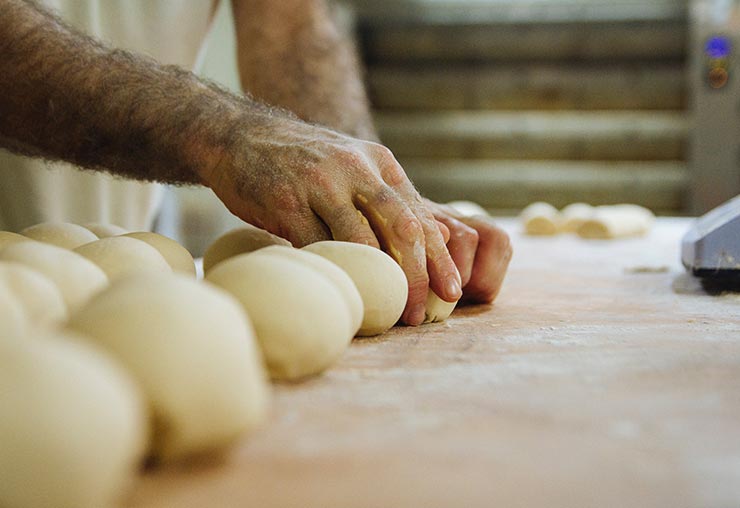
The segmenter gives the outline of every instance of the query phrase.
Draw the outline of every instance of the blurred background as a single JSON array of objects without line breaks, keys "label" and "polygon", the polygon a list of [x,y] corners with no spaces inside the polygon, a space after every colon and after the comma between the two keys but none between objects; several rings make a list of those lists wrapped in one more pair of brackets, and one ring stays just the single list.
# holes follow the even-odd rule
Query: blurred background
[{"label": "blurred background", "polygon": [[[740,89],[733,71],[735,37],[740,31],[740,8],[735,0],[346,0],[333,2],[345,27],[354,34],[366,67],[367,85],[381,139],[390,147],[422,194],[438,201],[473,200],[498,216],[513,215],[533,201],[544,200],[558,207],[580,200],[595,205],[628,202],[643,205],[662,215],[696,215],[740,193]],[[180,238],[196,255],[220,232],[240,224],[207,189],[184,188],[172,190],[160,227],[163,233]],[[222,0],[210,38],[202,74],[238,91],[233,23],[228,0]]]}]

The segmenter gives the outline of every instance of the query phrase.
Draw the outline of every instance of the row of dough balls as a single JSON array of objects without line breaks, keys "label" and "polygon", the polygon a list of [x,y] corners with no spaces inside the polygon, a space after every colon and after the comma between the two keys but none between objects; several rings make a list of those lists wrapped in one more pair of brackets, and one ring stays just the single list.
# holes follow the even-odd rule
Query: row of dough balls
[{"label": "row of dough balls", "polygon": [[644,235],[648,233],[654,221],[654,215],[649,209],[633,204],[607,205],[595,207],[585,203],[574,203],[565,207],[560,211],[548,203],[542,202],[537,202],[528,206],[521,212],[520,217],[525,233],[532,235],[555,235],[561,233],[575,233],[585,239],[610,239]]},{"label": "row of dough balls", "polygon": [[[128,233],[112,226],[93,230],[70,224],[40,224],[18,234],[0,232],[0,385],[15,387],[0,392],[0,470],[14,472],[0,477],[0,506],[6,508],[47,507],[104,507],[114,505],[146,455],[166,461],[228,447],[265,420],[269,404],[268,379],[295,380],[319,373],[336,361],[356,334],[371,335],[384,332],[398,320],[407,299],[405,274],[388,255],[367,246],[327,241],[299,250],[259,229],[243,228],[218,239],[205,255],[206,281],[196,281],[192,256],[175,241],[150,233]],[[431,304],[443,303],[430,311],[429,320],[447,317],[454,306],[430,294]]]}]

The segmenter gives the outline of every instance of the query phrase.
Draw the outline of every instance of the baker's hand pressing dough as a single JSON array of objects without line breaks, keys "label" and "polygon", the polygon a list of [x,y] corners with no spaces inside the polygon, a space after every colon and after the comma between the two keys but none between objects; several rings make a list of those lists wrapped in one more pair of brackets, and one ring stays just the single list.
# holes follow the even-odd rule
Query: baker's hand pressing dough
[{"label": "baker's hand pressing dough", "polygon": [[542,202],[535,202],[526,207],[520,214],[520,219],[523,225],[525,233],[531,235],[556,235],[559,231],[561,218],[557,209],[548,203]]},{"label": "baker's hand pressing dough", "polygon": [[363,301],[364,309],[363,323],[356,335],[363,336],[371,336],[380,334],[391,328],[399,319],[405,307],[408,295],[408,286],[404,272],[391,257],[379,249],[365,245],[347,242],[329,241],[321,241],[302,247],[307,251],[317,254],[335,263],[348,274],[359,291]]},{"label": "baker's hand pressing dough", "polygon": [[58,334],[46,335],[36,331],[20,340],[0,342],[0,498],[2,508],[112,508],[118,505],[144,457],[147,437],[145,407],[135,383],[119,365],[75,336]]},{"label": "baker's hand pressing dough", "polygon": [[77,224],[58,222],[48,222],[34,225],[24,229],[20,233],[27,237],[38,241],[47,243],[71,250],[90,242],[98,240],[98,237],[91,231]]},{"label": "baker's hand pressing dough", "polygon": [[34,241],[16,243],[8,246],[0,252],[0,261],[11,261],[20,263],[38,271],[55,283],[62,295],[69,313],[74,312],[90,299],[93,295],[108,285],[108,279],[105,273],[93,262],[72,251],[46,243]]},{"label": "baker's hand pressing dough", "polygon": [[238,299],[252,320],[271,378],[281,380],[295,380],[320,373],[337,361],[352,340],[352,322],[351,311],[340,290],[329,278],[306,263],[285,256],[265,255],[256,252],[233,257],[220,263],[206,275],[206,280],[226,289]]},{"label": "baker's hand pressing dough", "polygon": [[171,268],[159,251],[147,243],[138,239],[126,237],[109,237],[92,242],[77,248],[73,251],[90,260],[100,267],[106,274],[111,282],[136,274],[143,273],[172,272]]},{"label": "baker's hand pressing dough", "polygon": [[100,239],[114,236],[118,236],[123,235],[129,232],[129,231],[117,225],[108,223],[87,223],[82,226],[94,233]]},{"label": "baker's hand pressing dough", "polygon": [[622,205],[602,206],[596,207],[592,216],[579,227],[577,232],[580,237],[590,239],[610,239],[623,237],[644,235],[650,230],[655,218],[651,211],[641,206],[630,204],[620,204]]},{"label": "baker's hand pressing dough", "polygon": [[248,253],[266,247],[273,245],[291,246],[290,242],[273,234],[249,224],[245,224],[245,226],[228,232],[221,236],[208,247],[204,254],[203,261],[203,269],[206,274],[216,265],[222,261],[238,255]]},{"label": "baker's hand pressing dough", "polygon": [[11,244],[25,241],[26,242],[33,241],[33,240],[25,236],[16,233],[5,231],[0,231],[0,250]]},{"label": "baker's hand pressing dough", "polygon": [[38,271],[19,263],[14,262],[0,261],[0,287],[8,290],[20,304],[30,322],[40,326],[53,326],[63,323],[67,317],[67,308],[59,288],[47,277]]},{"label": "baker's hand pressing dough", "polygon": [[123,235],[123,236],[137,239],[147,243],[158,251],[169,265],[173,271],[194,277],[196,276],[196,269],[193,257],[186,248],[171,238],[152,232],[134,232]]},{"label": "baker's hand pressing dough", "polygon": [[183,275],[147,273],[121,280],[100,294],[86,306],[70,318],[69,327],[91,338],[124,364],[143,388],[153,414],[154,454],[165,460],[222,449],[242,437],[266,418],[269,394],[264,370],[249,320],[236,300],[222,290]]},{"label": "baker's hand pressing dough", "polygon": [[304,263],[320,272],[332,281],[341,292],[350,309],[351,317],[351,336],[355,335],[361,326],[364,315],[363,301],[357,288],[348,274],[334,263],[318,255],[302,249],[296,249],[292,247],[275,245],[256,250],[254,255],[273,255],[284,256]]}]

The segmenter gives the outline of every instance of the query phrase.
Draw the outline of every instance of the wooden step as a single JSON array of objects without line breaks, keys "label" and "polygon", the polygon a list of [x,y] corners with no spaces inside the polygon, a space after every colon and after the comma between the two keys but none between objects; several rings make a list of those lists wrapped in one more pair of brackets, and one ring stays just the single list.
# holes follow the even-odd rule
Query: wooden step
[{"label": "wooden step", "polygon": [[683,160],[689,125],[683,112],[621,112],[605,111],[583,112],[519,112],[443,111],[428,113],[377,113],[376,122],[382,140],[398,157],[524,159],[605,160]]},{"label": "wooden step", "polygon": [[363,23],[372,25],[405,24],[454,24],[469,23],[469,24],[554,22],[575,21],[585,22],[608,21],[652,21],[683,20],[687,18],[688,0],[482,0],[346,0],[355,10],[358,17]]},{"label": "wooden step", "polygon": [[426,24],[375,26],[365,27],[361,32],[362,47],[367,60],[372,63],[430,61],[439,62],[462,61],[469,62],[494,61],[505,62],[567,60],[623,61],[628,60],[684,60],[686,51],[687,25],[686,20],[657,22],[647,21],[573,23],[569,22],[536,24],[524,23],[477,24],[455,25],[444,24],[436,25]]},{"label": "wooden step", "polygon": [[686,193],[688,186],[688,172],[685,164],[678,162],[589,162],[567,161],[489,161],[414,159],[408,158],[400,161],[409,176],[423,195],[440,202],[462,199],[474,201],[489,209],[517,209],[535,201],[547,201],[558,207],[581,201],[595,204],[637,203],[657,211],[675,213],[683,211],[686,206]]},{"label": "wooden step", "polygon": [[657,63],[649,66],[629,63],[614,65],[588,65],[566,64],[556,65],[551,64],[509,64],[478,66],[453,65],[445,66],[416,65],[404,66],[377,65],[368,69],[368,85],[371,101],[377,109],[534,109],[542,110],[565,109],[625,109],[676,110],[685,108],[686,96],[685,67],[680,63]]}]

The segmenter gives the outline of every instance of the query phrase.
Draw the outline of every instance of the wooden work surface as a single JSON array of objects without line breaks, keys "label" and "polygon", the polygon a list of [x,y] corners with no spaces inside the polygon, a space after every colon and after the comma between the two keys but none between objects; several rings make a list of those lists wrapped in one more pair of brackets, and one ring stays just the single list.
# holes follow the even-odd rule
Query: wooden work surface
[{"label": "wooden work surface", "polygon": [[129,508],[254,508],[527,507],[740,507],[740,294],[707,295],[678,263],[679,239],[689,223],[684,220],[661,220],[649,238],[617,241],[585,241],[574,237],[530,238],[517,235],[515,223],[504,223],[511,233],[515,253],[505,286],[495,305],[459,309],[446,323],[393,330],[381,337],[355,341],[340,363],[324,375],[299,385],[276,387],[271,422],[223,459],[164,467],[148,472],[133,493]]}]

